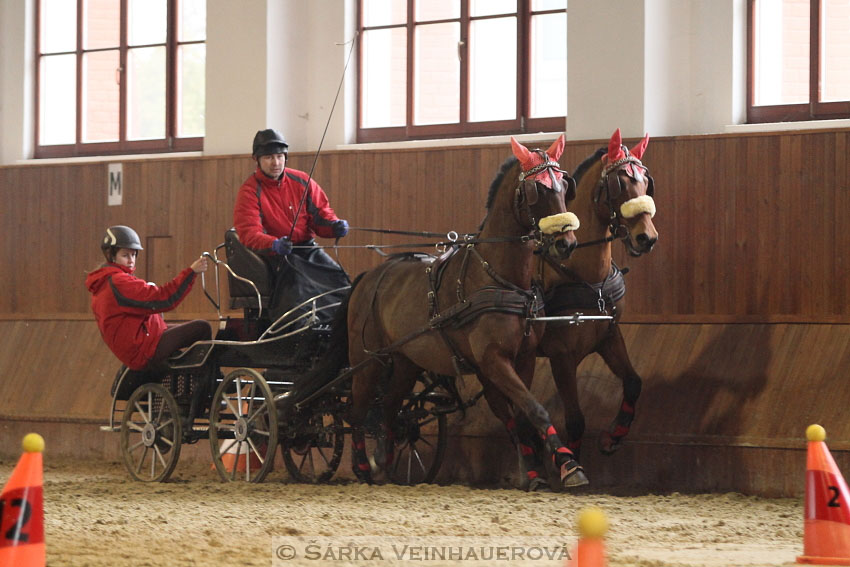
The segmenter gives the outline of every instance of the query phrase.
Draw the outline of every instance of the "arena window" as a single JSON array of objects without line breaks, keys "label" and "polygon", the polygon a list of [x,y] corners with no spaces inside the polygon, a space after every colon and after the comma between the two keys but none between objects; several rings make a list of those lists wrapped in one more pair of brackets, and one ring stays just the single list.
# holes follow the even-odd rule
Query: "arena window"
[{"label": "arena window", "polygon": [[35,158],[201,150],[203,145],[205,100],[206,0],[38,0],[36,19]]},{"label": "arena window", "polygon": [[358,142],[370,142],[564,130],[567,104],[567,63],[566,58],[567,0],[359,0]]},{"label": "arena window", "polygon": [[850,0],[748,0],[748,94],[747,121],[751,123],[801,121],[823,119],[850,118],[850,42]]}]

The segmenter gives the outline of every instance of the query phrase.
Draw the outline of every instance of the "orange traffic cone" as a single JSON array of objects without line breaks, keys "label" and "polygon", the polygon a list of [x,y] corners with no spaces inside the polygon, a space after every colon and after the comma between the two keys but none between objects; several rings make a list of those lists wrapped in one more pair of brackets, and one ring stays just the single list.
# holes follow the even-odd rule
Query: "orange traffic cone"
[{"label": "orange traffic cone", "polygon": [[608,529],[608,519],[600,508],[591,507],[583,510],[579,515],[578,522],[580,537],[572,556],[567,563],[567,567],[607,567],[607,562],[604,541],[604,537]]},{"label": "orange traffic cone", "polygon": [[824,442],[826,435],[824,428],[817,424],[808,426],[806,434],[808,440],[805,502],[804,547],[804,554],[797,557],[797,562],[824,565],[850,565],[850,490]]},{"label": "orange traffic cone", "polygon": [[43,504],[43,465],[42,452],[44,448],[44,440],[39,434],[31,433],[24,437],[22,445],[24,452],[0,495],[0,566],[31,567],[45,566],[46,560],[44,537]]},{"label": "orange traffic cone", "polygon": [[[232,472],[235,465],[237,472],[245,472],[247,468],[247,462],[250,460],[251,471],[258,471],[262,465],[259,459],[247,442],[238,443],[231,440],[226,440],[221,443],[228,446],[227,451],[221,455],[222,462],[225,468],[228,472]],[[237,456],[237,449],[239,453]]]}]

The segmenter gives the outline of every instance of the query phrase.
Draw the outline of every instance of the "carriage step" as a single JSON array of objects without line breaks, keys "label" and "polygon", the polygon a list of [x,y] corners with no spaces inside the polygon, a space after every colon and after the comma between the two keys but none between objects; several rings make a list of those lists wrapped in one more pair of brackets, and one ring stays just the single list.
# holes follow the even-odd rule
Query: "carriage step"
[{"label": "carriage step", "polygon": [[102,425],[104,426],[100,426],[100,430],[102,431],[109,432],[120,432],[120,426],[114,426]]}]

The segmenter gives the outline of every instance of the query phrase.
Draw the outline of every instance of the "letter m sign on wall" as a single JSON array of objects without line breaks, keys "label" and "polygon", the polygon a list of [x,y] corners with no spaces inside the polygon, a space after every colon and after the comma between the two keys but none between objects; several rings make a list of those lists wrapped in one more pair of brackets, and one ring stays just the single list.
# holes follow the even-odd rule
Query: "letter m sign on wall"
[{"label": "letter m sign on wall", "polygon": [[108,206],[118,206],[122,205],[123,188],[122,183],[122,163],[110,163],[108,166]]}]

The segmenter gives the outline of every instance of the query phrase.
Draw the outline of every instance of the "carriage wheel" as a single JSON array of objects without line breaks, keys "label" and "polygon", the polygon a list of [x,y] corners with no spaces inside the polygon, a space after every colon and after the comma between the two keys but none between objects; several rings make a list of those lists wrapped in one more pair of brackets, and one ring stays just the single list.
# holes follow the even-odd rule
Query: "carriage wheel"
[{"label": "carriage wheel", "polygon": [[[429,373],[423,373],[418,380],[412,393],[406,397],[393,425],[394,443],[393,461],[386,473],[388,480],[401,485],[413,485],[423,483],[432,483],[438,474],[443,461],[447,444],[447,421],[446,414],[454,410],[453,400],[442,386],[435,385],[434,377]],[[383,465],[378,465],[377,460],[386,460],[382,428],[375,423],[372,428],[367,428],[367,449],[375,475]],[[380,414],[380,405],[373,408]]]},{"label": "carriage wheel", "polygon": [[395,456],[394,461],[388,472],[390,479],[397,484],[412,485],[423,483],[432,483],[439,471],[443,461],[447,444],[447,415],[439,410],[444,407],[449,398],[441,387],[427,389],[426,384],[431,385],[431,378],[424,374],[422,380],[417,382],[415,390],[407,399],[397,418],[394,428],[395,442]]},{"label": "carriage wheel", "polygon": [[182,427],[178,405],[171,393],[158,383],[149,383],[141,386],[135,390],[128,401],[122,420],[120,435],[121,452],[127,469],[135,480],[148,482],[165,482],[172,473],[178,461],[182,442]]},{"label": "carriage wheel", "polygon": [[215,393],[211,402],[209,424],[209,439],[213,462],[222,481],[262,482],[273,467],[278,435],[277,414],[272,393],[265,379],[253,369],[242,368],[233,371],[224,378]]},{"label": "carriage wheel", "polygon": [[280,445],[284,462],[291,477],[298,482],[307,483],[323,483],[329,481],[335,473],[341,461],[344,445],[345,433],[344,424],[339,411],[325,407],[319,407],[312,410],[308,408],[303,411],[308,413],[303,417],[295,417],[292,423],[288,425],[286,433],[282,435]]}]

